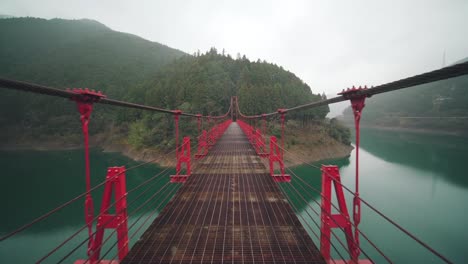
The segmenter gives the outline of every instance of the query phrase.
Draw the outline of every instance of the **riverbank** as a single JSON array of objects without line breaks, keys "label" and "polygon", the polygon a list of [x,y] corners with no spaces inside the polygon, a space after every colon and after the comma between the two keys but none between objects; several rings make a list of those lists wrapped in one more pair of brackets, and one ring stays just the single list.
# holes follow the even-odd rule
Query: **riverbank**
[{"label": "riverbank", "polygon": [[[133,160],[141,162],[151,162],[164,167],[174,166],[174,155],[169,155],[159,150],[151,148],[137,149],[128,144],[123,136],[110,136],[104,133],[94,135],[90,136],[89,144],[90,148],[95,148],[100,149],[104,152],[121,154]],[[72,135],[74,136],[62,137],[57,136],[51,137],[42,137],[39,139],[27,138],[23,137],[15,139],[3,140],[0,146],[0,150],[5,151],[30,150],[37,151],[57,151],[81,149],[83,148],[82,135]]]},{"label": "riverbank", "polygon": [[451,135],[455,136],[468,137],[468,135],[466,131],[456,130],[441,130],[422,128],[418,128],[396,127],[388,127],[382,126],[366,125],[362,125],[361,128],[368,129],[372,129],[386,131],[404,132],[415,133],[423,134],[438,135]]},{"label": "riverbank", "polygon": [[[364,122],[360,124],[360,128],[367,129],[372,129],[385,131],[406,132],[423,134],[440,135],[451,135],[455,136],[468,137],[468,129],[442,129],[444,128],[438,129],[433,128],[415,127],[391,126],[367,124]],[[344,120],[340,119],[340,122],[347,127],[354,131],[354,122]]]},{"label": "riverbank", "polygon": [[[348,157],[354,147],[345,145],[332,138],[318,126],[305,129],[287,129],[286,134],[285,146],[287,150],[285,154],[285,163],[288,167],[321,160]],[[168,153],[155,148],[145,148],[137,149],[130,145],[123,135],[118,136],[114,133],[102,133],[90,136],[90,147],[102,149],[103,152],[115,153],[119,153],[136,161],[145,162],[151,162],[166,167],[175,165],[175,154],[172,152]],[[78,134],[66,137],[55,137],[27,138],[23,137],[17,139],[3,140],[0,146],[0,150],[6,151],[23,150],[48,151],[54,151],[80,149],[83,147],[82,136]],[[195,142],[192,143],[192,155],[196,153]]]},{"label": "riverbank", "polygon": [[287,129],[285,139],[286,144],[285,147],[286,150],[284,156],[286,166],[293,166],[320,161],[323,160],[334,159],[348,157],[354,148],[350,145],[346,145],[338,141],[325,132],[322,126],[311,126],[306,129]]}]

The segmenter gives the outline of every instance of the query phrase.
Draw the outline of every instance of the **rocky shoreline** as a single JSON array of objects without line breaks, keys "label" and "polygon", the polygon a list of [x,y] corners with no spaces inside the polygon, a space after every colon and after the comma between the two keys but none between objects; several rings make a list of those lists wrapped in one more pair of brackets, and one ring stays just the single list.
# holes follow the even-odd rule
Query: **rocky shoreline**
[{"label": "rocky shoreline", "polygon": [[[315,147],[309,150],[297,149],[294,148],[285,153],[285,162],[286,166],[296,166],[305,163],[309,163],[323,160],[348,157],[353,149],[353,147],[340,144],[335,144],[331,146],[325,146]],[[116,144],[112,145],[106,145],[104,146],[92,145],[90,147],[102,149],[103,152],[118,153],[123,155],[133,160],[143,162],[152,162],[161,166],[165,167],[174,165],[174,157],[168,154],[149,149],[136,150],[126,144]],[[6,146],[1,146],[0,150],[5,151],[30,150],[37,151],[57,151],[81,149],[82,145],[72,145],[60,144],[60,142],[38,142],[37,144],[27,145],[14,145],[10,144]]]},{"label": "rocky shoreline", "polygon": [[[338,158],[343,158],[349,156],[354,147],[345,145],[327,136],[322,135],[318,137],[316,135],[304,132],[300,132],[290,136],[297,141],[294,145],[290,144],[286,144],[285,163],[288,166],[292,166],[324,160]],[[170,166],[174,166],[175,160],[175,156],[170,153],[165,153],[159,150],[150,148],[136,149],[121,138],[110,138],[104,134],[90,136],[90,148],[100,148],[104,152],[119,153],[133,160],[143,162],[152,162],[164,167]],[[0,146],[0,150],[5,151],[25,150],[44,151],[55,151],[80,149],[83,147],[81,142],[72,142],[64,140],[63,138],[51,137],[38,140],[31,139],[13,140],[4,141]],[[192,150],[193,154],[197,150]]]}]

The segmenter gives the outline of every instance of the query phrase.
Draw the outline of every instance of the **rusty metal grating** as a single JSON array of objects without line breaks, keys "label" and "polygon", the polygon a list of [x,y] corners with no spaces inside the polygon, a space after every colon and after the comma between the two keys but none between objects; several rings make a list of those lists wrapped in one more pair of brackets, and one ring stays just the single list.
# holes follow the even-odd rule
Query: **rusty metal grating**
[{"label": "rusty metal grating", "polygon": [[122,263],[296,263],[325,263],[320,253],[304,229],[287,201],[269,175],[237,124],[233,123],[205,158],[200,160],[194,167],[194,173],[179,190],[177,194],[154,221],[128,254]]}]

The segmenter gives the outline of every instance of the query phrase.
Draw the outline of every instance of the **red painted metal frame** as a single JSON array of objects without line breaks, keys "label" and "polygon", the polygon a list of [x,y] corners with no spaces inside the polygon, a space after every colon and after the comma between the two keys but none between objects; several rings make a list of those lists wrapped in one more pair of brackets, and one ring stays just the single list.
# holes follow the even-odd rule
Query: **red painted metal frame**
[{"label": "red painted metal frame", "polygon": [[203,130],[201,134],[198,138],[198,143],[197,152],[195,155],[195,159],[200,159],[204,157],[208,154],[208,142],[207,144],[208,136],[206,130]]},{"label": "red painted metal frame", "polygon": [[252,133],[254,134],[255,142],[254,147],[256,151],[257,155],[258,155],[261,157],[267,157],[269,154],[266,149],[266,146],[264,137],[259,129],[257,129]]},{"label": "red painted metal frame", "polygon": [[[184,137],[182,146],[177,158],[176,171],[176,175],[171,175],[170,178],[170,182],[175,183],[184,183],[191,174],[191,155],[190,138],[188,137]],[[183,164],[187,165],[186,166],[186,174],[180,174],[182,169]]]},{"label": "red painted metal frame", "polygon": [[[71,99],[76,102],[80,117],[84,138],[85,160],[86,188],[87,193],[85,199],[85,219],[88,230],[89,237],[87,254],[91,264],[97,263],[102,245],[102,241],[104,233],[104,229],[117,229],[118,243],[118,252],[119,260],[122,260],[128,252],[128,234],[126,192],[125,171],[125,167],[113,167],[108,169],[100,215],[97,220],[97,230],[93,236],[94,203],[90,192],[91,188],[90,171],[89,144],[89,123],[94,103],[105,97],[100,91],[98,92],[87,89],[78,89],[68,90],[76,94]],[[115,188],[116,214],[114,215],[108,213],[113,189]],[[83,260],[79,260],[75,263],[83,263]]]},{"label": "red painted metal frame", "polygon": [[[263,157],[268,157],[269,159],[270,174],[275,182],[290,182],[292,177],[288,174],[285,174],[285,168],[283,158],[283,154],[275,136],[270,137],[270,149],[269,153],[265,153],[266,149],[264,139],[259,129],[255,129],[251,126],[243,121],[239,119],[237,122],[246,135],[250,142],[254,147],[258,156]],[[277,162],[280,170],[280,174],[274,174],[274,167]],[[283,130],[284,135],[284,118],[282,118]]]},{"label": "red painted metal frame", "polygon": [[[121,262],[128,252],[128,229],[127,200],[125,168],[124,166],[120,167],[112,167],[108,168],[101,207],[100,216],[97,220],[97,231],[95,237],[95,242],[92,247],[94,254],[94,260],[98,260],[101,252],[103,239],[105,229],[116,229],[118,244],[118,257]],[[109,208],[111,204],[112,192],[114,189],[115,210],[115,214],[109,214]]]},{"label": "red painted metal frame", "polygon": [[[338,167],[334,165],[322,165],[322,175],[321,226],[320,247],[320,251],[325,260],[329,263],[352,264],[352,263],[361,264],[369,264],[374,262],[366,259],[359,259],[360,250],[359,249],[359,243],[353,235],[353,231],[347,207]],[[335,260],[331,258],[331,228],[342,228],[345,234],[348,247],[348,252],[350,252],[350,260]],[[336,215],[332,213],[332,187],[335,187],[335,192],[338,202],[338,207],[339,211]]]},{"label": "red painted metal frame", "polygon": [[[348,251],[352,253],[351,259],[356,260],[357,258],[353,234],[349,215],[344,194],[338,167],[333,165],[331,166],[322,165],[322,187],[321,218],[321,226],[320,249],[322,256],[327,260],[331,260],[331,228],[342,228],[345,233],[348,246]],[[332,196],[332,182],[334,186],[340,212],[337,214],[332,214],[331,206]]]},{"label": "red painted metal frame", "polygon": [[76,94],[71,99],[76,102],[78,110],[80,114],[80,118],[82,126],[82,131],[84,138],[85,164],[86,190],[87,193],[85,199],[85,220],[88,230],[89,239],[88,244],[88,257],[92,256],[89,249],[94,242],[93,240],[92,229],[94,214],[94,205],[92,197],[90,192],[91,188],[90,171],[89,144],[89,130],[88,126],[93,108],[93,104],[106,96],[99,91],[91,90],[87,88],[83,89],[79,89],[67,90]]},{"label": "red painted metal frame", "polygon": [[[119,261],[123,260],[129,251],[128,242],[129,244],[128,235],[127,196],[126,185],[125,166],[120,167],[109,167],[107,171],[106,179],[99,217],[97,219],[96,231],[92,244],[88,245],[88,252],[89,256],[88,261],[84,260],[77,260],[74,264],[79,264],[87,262],[91,264],[102,263],[119,263],[114,261],[102,260],[98,262],[103,244],[104,233],[105,229],[116,229],[118,248],[118,255]],[[114,191],[115,210],[115,214],[110,214],[109,211],[111,205],[112,195]]]},{"label": "red painted metal frame", "polygon": [[[270,175],[272,176],[275,182],[289,182],[291,181],[291,177],[289,174],[285,174],[285,169],[283,159],[283,155],[282,155],[275,136],[271,136],[270,139],[270,144],[269,163]],[[278,163],[280,171],[280,174],[274,174],[274,167],[275,163]]]},{"label": "red painted metal frame", "polygon": [[[365,100],[367,95],[358,94],[360,91],[367,90],[367,86],[355,88],[354,86],[350,89],[344,90],[339,94],[350,100],[353,111],[355,124],[355,131],[356,137],[355,144],[356,148],[355,181],[355,194],[353,200],[353,219],[355,227],[354,234],[357,245],[359,245],[359,232],[358,225],[360,224],[361,216],[361,201],[359,197],[359,157],[360,135],[360,122],[362,111],[365,106]],[[360,252],[360,248],[357,246],[355,255],[359,256]]]},{"label": "red painted metal frame", "polygon": [[232,122],[232,121],[233,120],[229,119],[225,121],[212,127],[209,131],[203,130],[201,135],[198,138],[198,143],[197,152],[195,155],[195,159],[200,159],[206,156],[209,150],[223,134],[224,132],[227,128]]},{"label": "red painted metal frame", "polygon": [[249,141],[254,148],[257,154],[261,157],[267,157],[270,155],[269,154],[266,149],[266,145],[264,137],[259,129],[255,129],[243,121],[242,120],[238,120],[237,122],[246,135]]}]

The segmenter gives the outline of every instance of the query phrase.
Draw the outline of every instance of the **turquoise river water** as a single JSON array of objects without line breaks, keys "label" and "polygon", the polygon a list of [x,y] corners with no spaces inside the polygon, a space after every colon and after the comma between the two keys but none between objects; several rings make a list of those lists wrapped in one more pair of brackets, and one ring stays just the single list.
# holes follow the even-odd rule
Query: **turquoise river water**
[{"label": "turquoise river water", "polygon": [[[465,225],[468,221],[468,180],[465,162],[468,162],[468,139],[461,137],[364,130],[362,134],[360,191],[362,198],[456,263],[468,263],[468,230]],[[2,169],[0,235],[3,235],[81,193],[85,188],[82,150],[63,151],[0,151],[0,165]],[[83,200],[79,200],[48,219],[0,243],[0,263],[31,263],[36,261],[84,225]],[[360,228],[394,263],[443,263],[437,258],[364,205],[362,205],[362,218]],[[314,234],[320,232],[312,219],[320,225],[320,219],[313,211],[319,212],[320,197],[318,193],[303,188],[303,184],[293,178],[293,186],[299,190],[303,199],[288,186],[282,184],[282,188],[288,195],[301,220],[318,246],[319,241]],[[120,155],[92,150],[92,176],[94,185],[104,180],[107,166],[126,165],[130,166],[138,164]],[[163,170],[153,164],[130,171],[127,176],[127,189],[131,189]],[[339,165],[344,185],[354,189],[354,166],[355,158],[354,153],[348,158],[325,161],[320,163]],[[293,168],[294,172],[314,187],[320,189],[321,183],[320,170],[306,165]],[[88,236],[84,229],[76,238],[48,258],[44,263],[56,263]],[[141,218],[149,217],[147,226],[155,216],[150,205],[130,215],[129,225]],[[361,244],[365,253],[377,263],[387,262],[361,236]],[[63,263],[70,263],[85,256],[86,243],[65,259]],[[129,206],[129,213],[150,197],[151,190]],[[154,191],[168,182],[168,176],[155,179]],[[334,237],[332,241],[343,256],[348,256]],[[102,192],[94,193],[97,213]],[[141,190],[129,194],[128,201],[135,199]],[[345,242],[344,237],[338,229],[334,233]],[[132,239],[132,245],[145,228],[143,228]],[[169,194],[175,192],[177,187],[173,186]],[[111,251],[108,256],[114,256],[115,252]],[[346,194],[349,202],[351,196]]]}]

